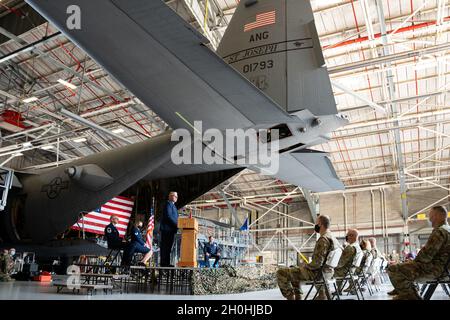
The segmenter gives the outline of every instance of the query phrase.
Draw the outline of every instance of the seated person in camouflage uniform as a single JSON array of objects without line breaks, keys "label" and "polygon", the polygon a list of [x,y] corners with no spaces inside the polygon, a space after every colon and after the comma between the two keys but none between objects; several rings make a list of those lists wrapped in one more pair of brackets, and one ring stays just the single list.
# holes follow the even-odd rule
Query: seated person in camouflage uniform
[{"label": "seated person in camouflage uniform", "polygon": [[395,295],[394,300],[413,300],[421,299],[414,281],[421,279],[434,279],[442,274],[450,256],[450,227],[447,221],[447,211],[445,207],[441,206],[436,206],[431,209],[429,215],[429,219],[432,225],[433,230],[426,244],[420,251],[415,259],[404,263],[392,264],[388,267],[388,273],[392,284],[395,289],[387,294]]},{"label": "seated person in camouflage uniform", "polygon": [[358,242],[358,237],[359,237],[357,229],[349,229],[346,236],[346,241],[348,244],[344,249],[338,265],[336,268],[334,273],[335,277],[344,277],[353,265],[353,261],[357,253],[361,253],[361,248]]},{"label": "seated person in camouflage uniform", "polygon": [[10,276],[14,266],[14,261],[11,256],[9,252],[6,248],[0,256],[0,281],[9,281],[13,280]]},{"label": "seated person in camouflage uniform", "polygon": [[[335,268],[334,273],[335,278],[344,278],[353,265],[353,262],[357,254],[361,253],[361,248],[358,242],[358,237],[359,237],[357,229],[349,229],[346,236],[346,242],[349,244],[345,247],[337,267]],[[338,287],[341,291],[342,282],[338,279],[337,280]]]},{"label": "seated person in camouflage uniform", "polygon": [[[317,275],[327,258],[329,252],[341,246],[329,230],[330,224],[330,217],[321,214],[316,220],[315,231],[320,234],[320,238],[317,240],[312,257],[312,261],[308,264],[303,264],[297,267],[285,268],[280,268],[277,272],[277,277],[278,285],[283,296],[289,300],[301,300],[302,293],[301,286],[301,281],[312,281]],[[325,290],[323,288],[319,294],[318,299],[325,299]]]},{"label": "seated person in camouflage uniform", "polygon": [[[373,257],[371,252],[372,248],[369,240],[361,240],[360,244],[359,245],[362,251],[363,256],[359,267],[357,267],[355,273],[359,275],[360,274],[367,271],[371,264],[373,260]],[[354,289],[353,289],[351,285],[345,290],[343,291],[347,292],[351,292],[352,294],[356,294]],[[364,291],[366,289],[362,288],[360,288]]]},{"label": "seated person in camouflage uniform", "polygon": [[[363,255],[363,257],[360,266],[356,268],[356,273],[359,274],[370,267],[370,263],[373,261],[373,257],[371,252],[372,250],[370,242],[367,240],[362,240],[360,243],[360,247],[362,251]],[[367,261],[369,265],[366,265]]]}]

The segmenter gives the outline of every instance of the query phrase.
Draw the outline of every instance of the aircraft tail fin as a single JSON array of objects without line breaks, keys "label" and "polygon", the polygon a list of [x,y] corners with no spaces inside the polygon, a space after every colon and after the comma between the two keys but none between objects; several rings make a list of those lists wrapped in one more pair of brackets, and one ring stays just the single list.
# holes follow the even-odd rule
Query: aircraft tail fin
[{"label": "aircraft tail fin", "polygon": [[229,64],[270,97],[289,113],[307,109],[317,116],[322,115],[336,114],[337,110],[317,31],[315,26],[313,12],[309,0],[241,0],[219,47],[217,53]]}]

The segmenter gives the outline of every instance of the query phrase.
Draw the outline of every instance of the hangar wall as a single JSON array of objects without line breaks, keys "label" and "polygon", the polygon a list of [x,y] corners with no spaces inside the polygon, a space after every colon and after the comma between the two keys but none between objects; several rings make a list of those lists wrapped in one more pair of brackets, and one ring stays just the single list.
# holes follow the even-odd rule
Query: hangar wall
[{"label": "hangar wall", "polygon": [[[324,194],[319,195],[319,213],[331,216],[333,231],[340,241],[344,241],[346,231],[350,228],[357,228],[363,237],[376,236],[379,249],[384,252],[389,253],[393,250],[400,252],[405,250],[405,233],[409,233],[410,250],[417,251],[426,241],[431,231],[426,221],[420,221],[414,220],[408,223],[408,228],[405,229],[401,211],[400,192],[398,187],[394,186],[364,190],[365,191]],[[291,218],[286,218],[277,212],[269,212],[250,228],[255,236],[255,242],[258,247],[270,251],[275,262],[293,264],[298,260],[294,246],[307,256],[311,254],[315,241],[312,228],[307,224]],[[448,192],[440,188],[430,188],[426,189],[409,190],[407,194],[408,200],[409,215],[428,212],[428,206],[444,198],[439,204],[448,205]],[[275,210],[296,218],[311,222],[312,215],[306,202],[300,201],[294,201],[277,206]],[[199,215],[203,217],[228,223],[233,217],[227,207],[209,207],[196,211]],[[248,203],[237,206],[236,211],[241,223],[248,215],[250,224],[262,216],[266,210],[252,206]],[[262,254],[254,247],[250,252],[255,255]],[[283,236],[289,235],[289,243]],[[267,208],[272,207],[266,203]]]}]

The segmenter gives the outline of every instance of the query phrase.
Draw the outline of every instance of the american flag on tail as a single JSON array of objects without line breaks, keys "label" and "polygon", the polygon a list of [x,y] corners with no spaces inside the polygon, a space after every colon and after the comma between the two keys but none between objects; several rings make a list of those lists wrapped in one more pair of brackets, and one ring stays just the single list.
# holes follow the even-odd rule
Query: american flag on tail
[{"label": "american flag on tail", "polygon": [[147,246],[150,250],[154,249],[152,247],[153,236],[154,226],[154,216],[153,209],[152,207],[150,214],[150,216],[147,228],[146,238],[146,242],[145,246]]},{"label": "american flag on tail", "polygon": [[90,212],[82,218],[79,219],[77,223],[72,226],[71,229],[76,230],[82,230],[84,226],[84,231],[103,235],[105,227],[109,224],[111,215],[115,215],[119,218],[119,222],[116,226],[119,232],[120,238],[125,236],[130,218],[134,204],[134,200],[121,196],[117,196],[112,199],[94,211]]},{"label": "american flag on tail", "polygon": [[273,11],[266,12],[259,14],[256,15],[256,20],[250,23],[244,25],[244,32],[246,32],[259,28],[266,26],[275,24],[276,22],[276,12],[275,10]]}]

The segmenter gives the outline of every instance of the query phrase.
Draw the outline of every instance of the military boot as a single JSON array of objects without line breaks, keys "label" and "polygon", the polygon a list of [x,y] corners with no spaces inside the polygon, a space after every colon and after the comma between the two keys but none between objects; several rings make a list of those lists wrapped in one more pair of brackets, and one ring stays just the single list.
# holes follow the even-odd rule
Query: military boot
[{"label": "military boot", "polygon": [[288,300],[295,300],[295,294],[293,290],[282,290],[280,289],[281,292],[284,298],[286,298]]},{"label": "military boot", "polygon": [[386,293],[389,295],[394,296],[395,296],[399,294],[400,293],[396,290],[398,289],[394,289],[391,291]]},{"label": "military boot", "polygon": [[296,300],[295,298],[296,296],[293,292],[285,295],[283,294],[284,297],[288,300]]},{"label": "military boot", "polygon": [[299,290],[294,290],[294,299],[292,300],[302,300],[302,292],[298,291]]},{"label": "military boot", "polygon": [[421,296],[415,290],[411,290],[411,291],[404,292],[400,292],[397,296],[393,297],[393,300],[423,300]]},{"label": "military boot", "polygon": [[317,296],[314,300],[328,300],[327,296],[326,295],[325,290],[321,289],[323,290],[320,290]]}]

